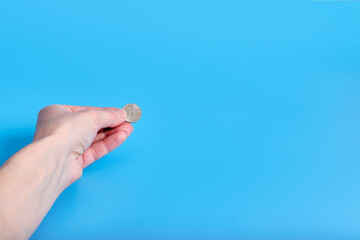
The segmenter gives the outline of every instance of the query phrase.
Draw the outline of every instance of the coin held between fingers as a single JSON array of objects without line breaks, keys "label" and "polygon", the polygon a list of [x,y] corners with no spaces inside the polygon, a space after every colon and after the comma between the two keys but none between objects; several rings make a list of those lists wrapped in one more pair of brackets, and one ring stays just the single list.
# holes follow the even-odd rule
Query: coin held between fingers
[{"label": "coin held between fingers", "polygon": [[127,115],[126,122],[128,122],[130,123],[138,121],[140,119],[142,112],[141,114],[141,110],[139,106],[135,104],[131,103],[130,104],[126,104],[123,108]]}]

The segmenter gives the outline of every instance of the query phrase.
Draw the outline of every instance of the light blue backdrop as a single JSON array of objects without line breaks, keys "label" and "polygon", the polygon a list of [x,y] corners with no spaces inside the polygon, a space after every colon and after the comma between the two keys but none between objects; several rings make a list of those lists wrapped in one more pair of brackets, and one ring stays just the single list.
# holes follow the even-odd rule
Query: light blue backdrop
[{"label": "light blue backdrop", "polygon": [[292,1],[86,1],[6,1],[0,0],[0,156],[2,161],[31,141],[38,110],[50,103],[120,107],[133,101],[142,107],[142,120],[134,124],[134,133],[125,144],[87,169],[82,178],[61,195],[32,238],[37,240],[48,239],[194,239],[332,239],[360,238],[360,2]]}]

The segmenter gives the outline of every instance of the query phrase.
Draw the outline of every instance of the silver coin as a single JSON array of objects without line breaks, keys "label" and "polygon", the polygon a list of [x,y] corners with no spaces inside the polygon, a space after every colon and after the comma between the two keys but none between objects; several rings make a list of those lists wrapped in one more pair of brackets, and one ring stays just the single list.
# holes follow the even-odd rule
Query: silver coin
[{"label": "silver coin", "polygon": [[131,123],[134,122],[138,121],[140,118],[142,113],[140,107],[135,104],[130,103],[130,104],[125,105],[123,108],[127,114],[127,118],[126,121]]}]

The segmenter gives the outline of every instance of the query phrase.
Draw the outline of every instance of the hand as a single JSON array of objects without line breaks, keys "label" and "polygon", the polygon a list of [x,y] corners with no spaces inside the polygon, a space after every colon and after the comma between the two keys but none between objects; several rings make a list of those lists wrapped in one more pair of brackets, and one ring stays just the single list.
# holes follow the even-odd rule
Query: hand
[{"label": "hand", "polygon": [[51,105],[46,107],[39,112],[34,141],[41,139],[48,136],[53,136],[56,142],[64,142],[62,151],[66,154],[64,167],[68,170],[64,172],[67,184],[68,185],[79,179],[82,175],[83,169],[88,166],[96,160],[102,157],[115,149],[124,142],[133,130],[132,124],[126,122],[126,112],[118,108],[109,108],[87,107],[63,105]]},{"label": "hand", "polygon": [[50,105],[39,112],[34,141],[7,160],[0,169],[0,233],[1,239],[28,239],[43,219],[57,198],[64,189],[81,177],[84,168],[116,148],[130,135],[133,129],[132,125],[126,122],[126,113],[121,109],[71,106],[67,105]]}]

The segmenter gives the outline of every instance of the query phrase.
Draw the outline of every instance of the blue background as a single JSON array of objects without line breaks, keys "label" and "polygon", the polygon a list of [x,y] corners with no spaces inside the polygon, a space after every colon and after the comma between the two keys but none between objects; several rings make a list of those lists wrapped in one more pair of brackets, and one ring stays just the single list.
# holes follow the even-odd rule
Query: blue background
[{"label": "blue background", "polygon": [[0,0],[0,156],[2,162],[31,141],[39,109],[50,104],[109,106],[121,107],[131,101],[141,106],[143,114],[132,135],[121,147],[86,169],[82,178],[61,195],[31,239],[173,239],[188,238],[196,239],[335,239],[360,238],[360,6],[360,2],[288,1],[136,1],[4,1]]}]

